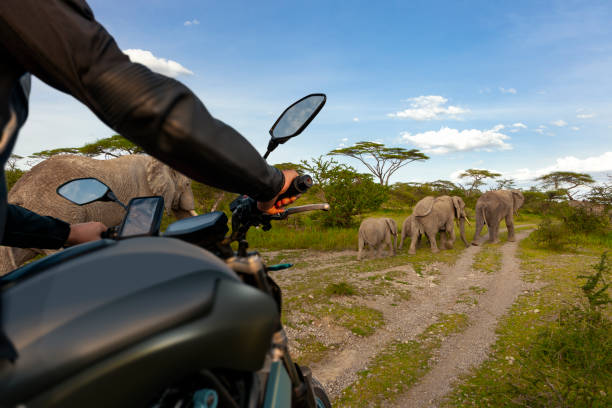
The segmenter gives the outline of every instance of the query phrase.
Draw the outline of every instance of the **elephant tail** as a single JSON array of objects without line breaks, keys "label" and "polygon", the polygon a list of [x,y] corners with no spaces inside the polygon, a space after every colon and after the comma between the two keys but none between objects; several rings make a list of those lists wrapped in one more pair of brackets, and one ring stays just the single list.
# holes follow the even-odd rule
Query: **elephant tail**
[{"label": "elephant tail", "polygon": [[483,219],[485,225],[489,225],[487,221],[485,211],[485,207],[483,207],[485,206],[481,207],[481,211]]}]

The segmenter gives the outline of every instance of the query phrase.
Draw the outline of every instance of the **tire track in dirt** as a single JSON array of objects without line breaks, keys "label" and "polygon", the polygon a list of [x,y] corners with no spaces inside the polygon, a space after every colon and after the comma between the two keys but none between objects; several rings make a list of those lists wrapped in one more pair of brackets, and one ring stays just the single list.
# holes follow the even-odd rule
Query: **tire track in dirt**
[{"label": "tire track in dirt", "polygon": [[465,331],[449,338],[444,342],[436,355],[437,364],[414,386],[406,393],[395,400],[394,407],[435,407],[441,402],[443,397],[451,391],[453,383],[458,377],[469,372],[470,368],[479,366],[487,359],[490,349],[497,337],[495,331],[498,321],[508,310],[521,292],[531,286],[522,281],[520,274],[520,263],[516,256],[518,242],[528,236],[531,231],[522,231],[517,234],[517,242],[506,242],[501,248],[502,258],[501,270],[491,276],[492,280],[485,285],[487,292],[478,298],[479,305],[467,313],[471,325]]},{"label": "tire track in dirt", "polygon": [[[382,311],[386,322],[385,326],[380,328],[370,337],[360,338],[337,353],[312,367],[313,374],[323,383],[332,398],[339,396],[342,391],[357,379],[357,372],[366,368],[371,359],[377,355],[387,344],[394,340],[411,340],[421,333],[430,325],[436,321],[439,313],[443,313],[453,308],[459,295],[475,283],[479,283],[478,277],[471,269],[475,254],[480,251],[481,247],[470,246],[460,254],[455,264],[451,266],[445,265],[440,268],[439,285],[432,284],[412,293],[412,297],[409,302],[404,302],[399,306],[390,306],[391,299],[362,300],[365,305]],[[423,278],[418,278],[415,274],[414,280],[424,284]]]}]

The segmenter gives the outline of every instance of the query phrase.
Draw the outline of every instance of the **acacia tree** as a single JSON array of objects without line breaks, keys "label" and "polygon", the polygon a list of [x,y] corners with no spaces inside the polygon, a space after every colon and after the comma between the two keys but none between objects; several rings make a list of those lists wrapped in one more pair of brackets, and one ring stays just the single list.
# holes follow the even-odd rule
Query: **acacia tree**
[{"label": "acacia tree", "polygon": [[143,149],[120,135],[113,135],[113,136],[95,141],[96,142],[89,143],[77,148],[61,148],[41,151],[35,153],[30,157],[45,159],[58,154],[77,154],[92,157],[98,156],[104,154],[105,156],[118,157],[124,155],[144,153]]},{"label": "acacia tree", "polygon": [[495,190],[511,189],[515,188],[515,180],[510,178],[506,179],[504,179],[496,180],[497,185],[496,183]]},{"label": "acacia tree", "polygon": [[405,165],[414,161],[421,161],[428,160],[429,157],[416,149],[393,148],[385,147],[383,143],[369,142],[357,142],[354,146],[332,150],[328,155],[338,155],[351,157],[356,159],[365,165],[368,169],[379,181],[381,185],[388,186],[389,180],[392,174]]},{"label": "acacia tree", "polygon": [[594,183],[596,182],[589,174],[565,171],[556,171],[536,178],[535,181],[541,182],[543,187],[549,189],[552,187],[556,191],[563,190],[570,201],[574,199],[570,191],[578,187]]},{"label": "acacia tree", "polygon": [[493,179],[501,176],[501,174],[482,169],[468,169],[459,175],[460,178],[471,178],[472,180],[467,193],[468,196],[471,196],[474,190],[481,186],[485,184],[484,180],[488,178]]}]

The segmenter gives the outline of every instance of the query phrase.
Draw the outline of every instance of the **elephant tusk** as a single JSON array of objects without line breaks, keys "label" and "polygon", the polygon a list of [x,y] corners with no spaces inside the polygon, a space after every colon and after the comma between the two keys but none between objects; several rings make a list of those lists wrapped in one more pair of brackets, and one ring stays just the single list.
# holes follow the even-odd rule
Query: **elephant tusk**
[{"label": "elephant tusk", "polygon": [[469,227],[470,225],[471,227],[471,223],[470,223],[468,218],[466,217],[464,217],[465,220]]},{"label": "elephant tusk", "polygon": [[200,215],[194,210],[190,210],[189,213],[191,216],[195,216]]}]

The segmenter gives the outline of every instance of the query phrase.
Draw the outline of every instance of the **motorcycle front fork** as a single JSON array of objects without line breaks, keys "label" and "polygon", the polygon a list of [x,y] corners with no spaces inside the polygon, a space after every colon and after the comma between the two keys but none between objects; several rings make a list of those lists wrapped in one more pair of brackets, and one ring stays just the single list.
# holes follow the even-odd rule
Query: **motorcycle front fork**
[{"label": "motorcycle front fork", "polygon": [[287,371],[292,387],[292,407],[316,408],[316,403],[314,397],[314,390],[312,384],[312,375],[311,370],[307,367],[301,367],[293,362],[288,350],[288,340],[285,332],[282,328],[273,335],[271,357],[272,362],[281,362]]}]

